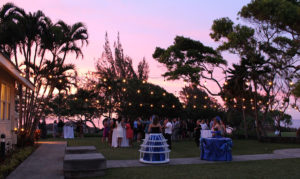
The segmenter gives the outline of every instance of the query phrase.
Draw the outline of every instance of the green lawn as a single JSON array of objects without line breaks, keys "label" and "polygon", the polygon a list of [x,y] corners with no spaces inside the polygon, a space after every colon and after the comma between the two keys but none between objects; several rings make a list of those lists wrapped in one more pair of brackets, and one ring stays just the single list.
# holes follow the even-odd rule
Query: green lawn
[{"label": "green lawn", "polygon": [[[134,159],[138,159],[139,155],[138,151],[140,146],[135,142],[134,147],[130,148],[113,148],[109,147],[107,143],[102,143],[100,138],[85,138],[81,139],[75,138],[77,139],[68,140],[68,146],[72,146],[91,145],[96,146],[97,150],[103,154],[108,160],[119,160]],[[233,143],[233,152],[232,150],[233,155],[252,154],[272,153],[274,149],[295,148],[300,148],[300,144],[287,144],[265,143],[261,143],[255,140],[234,140]],[[170,158],[196,157],[200,157],[200,152],[193,141],[187,140],[185,141],[177,142],[173,142],[173,146],[172,150],[170,154]]]},{"label": "green lawn", "polygon": [[134,168],[128,168],[108,169],[106,174],[104,178],[108,179],[113,178],[119,178],[141,179],[139,178],[147,179],[153,178],[157,179],[164,178],[174,179],[181,178],[189,178],[187,179],[196,178],[273,178],[300,178],[300,159],[284,159],[282,160],[270,160],[260,161],[238,162],[233,162],[212,164],[190,165],[163,166],[154,166]]}]

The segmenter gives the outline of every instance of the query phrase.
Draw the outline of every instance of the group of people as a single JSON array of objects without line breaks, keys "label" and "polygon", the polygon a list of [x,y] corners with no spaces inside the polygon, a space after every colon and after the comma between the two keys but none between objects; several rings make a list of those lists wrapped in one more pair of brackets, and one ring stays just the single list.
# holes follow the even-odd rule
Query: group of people
[{"label": "group of people", "polygon": [[224,123],[219,116],[215,116],[210,122],[207,120],[198,120],[196,121],[196,125],[194,129],[194,132],[195,136],[194,136],[197,147],[199,147],[200,139],[201,135],[201,131],[204,130],[210,130],[212,134],[213,137],[221,137],[225,135],[226,133],[226,127]]},{"label": "group of people", "polygon": [[171,149],[171,139],[173,127],[171,120],[166,119],[162,122],[157,116],[153,115],[149,120],[142,120],[140,117],[133,121],[120,117],[117,119],[113,119],[107,118],[103,120],[103,126],[104,126],[103,130],[102,141],[107,141],[111,147],[123,147],[132,146],[133,141],[141,142],[141,140],[151,133],[164,133],[164,135],[168,141],[169,146]]},{"label": "group of people", "polygon": [[142,120],[140,117],[133,120],[128,119],[121,117],[114,119],[107,118],[103,120],[103,134],[102,140],[103,142],[107,141],[111,147],[123,147],[132,146],[132,141],[142,142],[141,140],[147,137],[151,133],[162,133],[167,140],[170,150],[172,147],[172,141],[182,140],[184,138],[194,138],[197,146],[199,146],[199,140],[201,136],[201,130],[210,130],[213,132],[213,136],[224,136],[226,132],[226,128],[224,123],[219,116],[214,118],[210,121],[206,120],[197,120],[196,123],[192,120],[181,120],[176,118],[174,119],[160,118],[154,115],[147,120]]}]

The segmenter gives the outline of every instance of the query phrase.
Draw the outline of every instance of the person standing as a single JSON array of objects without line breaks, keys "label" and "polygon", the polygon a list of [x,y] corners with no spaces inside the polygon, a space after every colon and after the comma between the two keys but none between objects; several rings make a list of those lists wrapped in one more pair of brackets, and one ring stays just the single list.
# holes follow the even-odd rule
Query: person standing
[{"label": "person standing", "polygon": [[43,121],[42,121],[40,129],[41,129],[41,138],[45,139],[47,136],[47,131],[46,122],[44,118]]},{"label": "person standing", "polygon": [[196,125],[195,129],[194,127],[195,137],[195,142],[197,146],[198,147],[199,147],[201,134],[201,128],[202,130],[201,125],[201,121],[199,120],[197,120]]},{"label": "person standing", "polygon": [[133,135],[133,131],[130,123],[130,119],[128,119],[126,125],[125,124],[126,132],[126,138],[127,138],[129,142],[129,146],[132,147]]},{"label": "person standing", "polygon": [[57,121],[55,120],[53,124],[53,138],[56,138],[58,131]]},{"label": "person standing", "polygon": [[122,121],[122,117],[119,117],[116,123],[116,130],[113,132],[116,132],[117,143],[117,147],[121,147],[122,141],[124,136],[122,135],[124,135],[124,131]]},{"label": "person standing", "polygon": [[64,122],[61,120],[59,120],[57,127],[58,125],[58,132],[60,137],[63,137],[63,132]]},{"label": "person standing", "polygon": [[167,139],[167,143],[169,146],[170,151],[172,147],[171,136],[172,138],[172,132],[173,126],[171,122],[171,119],[166,119],[166,120],[165,124],[166,123],[164,127],[165,129],[165,138]]}]

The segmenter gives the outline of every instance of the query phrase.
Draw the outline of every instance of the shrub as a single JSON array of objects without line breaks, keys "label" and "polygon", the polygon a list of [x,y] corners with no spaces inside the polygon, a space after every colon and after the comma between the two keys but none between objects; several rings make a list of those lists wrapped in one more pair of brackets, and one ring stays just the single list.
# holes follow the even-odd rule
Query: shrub
[{"label": "shrub", "polygon": [[34,151],[36,147],[32,146],[29,146],[27,147],[15,150],[11,155],[7,156],[5,160],[0,164],[0,179],[5,178],[20,164]]}]

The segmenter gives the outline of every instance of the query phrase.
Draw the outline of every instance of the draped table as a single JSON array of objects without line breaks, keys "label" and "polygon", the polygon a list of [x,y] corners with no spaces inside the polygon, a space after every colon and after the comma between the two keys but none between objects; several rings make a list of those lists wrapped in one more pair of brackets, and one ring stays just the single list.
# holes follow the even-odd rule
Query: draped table
[{"label": "draped table", "polygon": [[232,147],[232,140],[229,138],[201,138],[200,141],[201,156],[201,160],[216,161],[231,161],[232,159],[232,153],[231,155]]},{"label": "draped table", "polygon": [[66,139],[73,139],[74,137],[74,131],[73,126],[66,126],[66,124],[63,128],[63,132],[65,140]]}]

